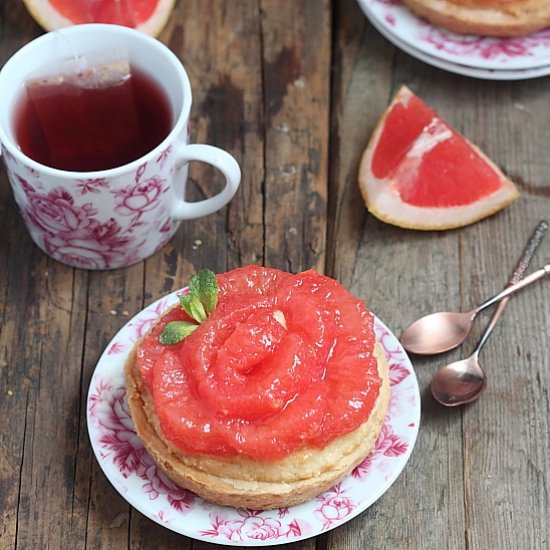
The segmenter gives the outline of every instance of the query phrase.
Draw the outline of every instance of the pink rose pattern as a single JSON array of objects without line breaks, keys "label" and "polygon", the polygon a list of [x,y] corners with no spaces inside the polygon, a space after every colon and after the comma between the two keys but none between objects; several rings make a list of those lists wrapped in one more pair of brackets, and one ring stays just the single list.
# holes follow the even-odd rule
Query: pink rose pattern
[{"label": "pink rose pattern", "polygon": [[142,491],[148,495],[149,500],[157,500],[162,494],[171,506],[180,512],[185,513],[190,509],[197,497],[193,494],[174,485],[156,466],[144,448],[142,443],[135,431],[126,400],[126,390],[124,386],[113,386],[104,381],[100,381],[89,399],[89,411],[100,431],[99,443],[102,450],[102,458],[114,462],[124,479],[134,475],[143,480]]},{"label": "pink rose pattern", "polygon": [[532,55],[535,48],[550,47],[550,28],[526,37],[501,39],[475,36],[464,36],[452,33],[440,28],[426,24],[426,30],[420,38],[426,42],[433,45],[437,50],[456,55],[472,57],[477,57],[488,60],[523,57]]},{"label": "pink rose pattern", "polygon": [[109,183],[107,178],[90,178],[88,179],[78,180],[77,186],[81,195],[92,193],[96,194],[100,193],[102,188],[108,188]]},{"label": "pink rose pattern", "polygon": [[[409,406],[414,406],[414,403],[408,403],[406,397],[402,395],[399,385],[412,374],[404,362],[404,353],[401,347],[387,328],[376,324],[376,337],[384,349],[389,368],[391,393],[389,409],[384,425],[376,441],[374,450],[363,462],[354,469],[352,476],[357,479],[363,479],[370,473],[372,465],[377,462],[376,459],[382,457],[397,457],[407,452],[409,448],[409,442],[404,438],[395,434],[392,428],[391,418],[404,414],[404,409]],[[414,428],[416,424],[412,423],[408,426]],[[383,461],[378,463],[384,465]]]},{"label": "pink rose pattern", "polygon": [[[93,178],[73,180],[68,187],[56,186],[48,190],[35,170],[27,169],[32,178],[22,175],[13,156],[3,149],[8,175],[23,217],[36,243],[51,256],[64,263],[85,269],[110,269],[134,263],[152,254],[166,243],[177,226],[170,217],[164,196],[170,189],[166,180],[159,175],[157,165],[164,164],[171,152],[171,148],[164,151],[152,167],[153,174],[149,177],[144,177],[148,167],[146,162],[137,169],[133,183],[122,188],[111,188],[111,182],[106,178]],[[98,204],[113,204],[113,209],[107,214],[99,212]],[[155,233],[161,234],[160,242]]]},{"label": "pink rose pattern", "polygon": [[167,301],[164,299],[160,299],[145,310],[136,318],[132,319],[127,325],[132,328],[133,335],[129,337],[132,344],[136,342],[146,334],[153,324],[168,307]]},{"label": "pink rose pattern", "polygon": [[[417,21],[418,26],[421,31],[416,38],[434,46],[436,50],[459,56],[491,60],[505,61],[513,58],[534,56],[537,49],[550,47],[550,27],[526,37],[512,38],[496,38],[456,34],[434,25],[416,16],[412,15]],[[396,17],[397,12],[392,8],[406,8],[401,0],[370,0],[370,4],[386,7],[390,10],[381,16],[390,26],[395,27],[398,23],[400,17]],[[550,52],[545,55],[550,61]]]},{"label": "pink rose pattern", "polygon": [[172,146],[168,146],[165,150],[161,152],[161,153],[156,160],[156,161],[160,166],[162,168],[169,157],[172,151]]},{"label": "pink rose pattern", "polygon": [[338,484],[331,489],[316,498],[317,503],[314,514],[322,523],[322,530],[327,530],[339,524],[351,514],[357,506],[357,503],[347,495],[345,489],[342,488],[342,484]]},{"label": "pink rose pattern", "polygon": [[[136,434],[129,414],[124,384],[110,382],[108,377],[94,376],[88,403],[89,418],[93,424],[92,439],[99,450],[98,459],[114,466],[123,478],[137,477],[141,484],[141,492],[152,502],[157,502],[160,507],[149,516],[159,523],[175,529],[181,514],[200,513],[199,522],[188,521],[187,526],[197,523],[194,532],[185,534],[214,542],[222,542],[257,544],[298,540],[338,526],[364,509],[372,476],[383,476],[387,480],[392,473],[393,461],[406,455],[412,448],[418,427],[416,422],[407,422],[408,433],[403,431],[403,418],[410,419],[411,411],[418,406],[418,394],[407,387],[401,390],[411,378],[412,370],[405,354],[396,339],[385,326],[377,321],[375,327],[377,339],[384,349],[389,366],[392,391],[389,411],[372,453],[354,470],[349,478],[318,497],[302,511],[304,506],[261,512],[220,507],[205,502],[193,494],[178,488],[156,468]],[[183,289],[153,303],[128,323],[109,346],[106,353],[111,361],[118,356],[121,371],[127,351],[150,327],[159,314],[177,301],[179,294],[186,293]],[[358,493],[354,491],[357,482],[366,488]]]},{"label": "pink rose pattern", "polygon": [[161,195],[167,192],[169,188],[165,185],[165,181],[157,177],[153,177],[142,183],[137,182],[113,193],[117,199],[115,210],[124,216],[139,216],[144,213],[156,208],[160,199]]},{"label": "pink rose pattern", "polygon": [[302,535],[302,528],[299,520],[295,519],[287,523],[280,520],[281,514],[279,514],[279,518],[271,517],[265,517],[265,513],[252,510],[237,510],[237,519],[229,518],[221,513],[216,513],[210,514],[210,528],[199,532],[204,537],[225,539],[232,542],[257,541],[258,543],[275,539],[280,539],[296,537]]}]

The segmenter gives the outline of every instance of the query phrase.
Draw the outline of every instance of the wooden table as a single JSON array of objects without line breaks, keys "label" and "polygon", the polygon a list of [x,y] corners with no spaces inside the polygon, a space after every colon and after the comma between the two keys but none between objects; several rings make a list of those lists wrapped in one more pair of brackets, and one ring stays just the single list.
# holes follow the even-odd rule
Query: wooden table
[{"label": "wooden table", "polygon": [[[161,38],[183,60],[193,85],[192,139],[228,149],[242,165],[243,179],[239,193],[227,208],[204,219],[185,223],[170,244],[146,262],[113,272],[74,270],[51,260],[32,244],[13,200],[3,168],[0,177],[0,547],[21,549],[134,548],[212,548],[210,544],[185,538],[157,525],[133,509],[112,487],[96,463],[87,435],[86,396],[94,366],[107,343],[126,320],[156,298],[183,285],[197,269],[207,266],[218,272],[253,262],[296,272],[312,267],[338,279],[371,307],[397,333],[422,313],[469,308],[502,288],[536,222],[550,215],[550,78],[513,82],[482,81],[450,74],[426,65],[395,49],[371,27],[353,0],[244,0],[222,1],[180,0]],[[318,537],[287,545],[295,549],[541,549],[550,547],[550,361],[547,349],[550,337],[550,285],[544,281],[513,299],[481,357],[490,379],[485,396],[473,406],[449,410],[436,405],[427,390],[432,372],[445,361],[459,358],[471,351],[488,317],[484,316],[463,348],[444,357],[414,360],[422,392],[422,423],[416,446],[406,469],[389,491],[365,512],[343,526]],[[400,84],[407,84],[485,151],[514,179],[522,192],[521,200],[497,215],[463,229],[439,233],[406,231],[376,221],[364,208],[356,185],[358,160],[381,113]],[[4,0],[0,8],[0,61],[41,32],[18,0]],[[220,186],[216,174],[193,165],[189,196],[201,197]],[[550,258],[549,237],[533,262],[538,266]]]}]

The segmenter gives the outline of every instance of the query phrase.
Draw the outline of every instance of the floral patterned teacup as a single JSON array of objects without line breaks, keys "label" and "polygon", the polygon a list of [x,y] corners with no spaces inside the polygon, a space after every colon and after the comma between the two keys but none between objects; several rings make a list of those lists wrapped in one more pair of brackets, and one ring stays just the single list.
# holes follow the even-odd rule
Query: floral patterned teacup
[{"label": "floral patterned teacup", "polygon": [[[11,57],[0,72],[0,138],[2,154],[15,198],[33,240],[44,251],[57,260],[72,266],[89,269],[112,269],[130,265],[151,256],[173,236],[181,220],[201,217],[219,210],[231,200],[240,183],[240,169],[233,157],[221,149],[207,145],[188,144],[188,122],[191,105],[191,90],[188,77],[179,59],[162,43],[140,32],[122,26],[91,24],[75,26],[41,36],[25,46]],[[98,50],[127,50],[130,63],[139,67],[161,84],[172,108],[174,121],[170,133],[158,146],[144,156],[123,166],[96,172],[72,172],[55,169],[36,162],[21,152],[15,140],[13,124],[14,110],[29,75],[57,59],[63,59],[70,55],[92,53]],[[219,169],[225,178],[225,186],[218,194],[198,202],[187,202],[184,197],[188,163],[194,160],[208,163]]]}]

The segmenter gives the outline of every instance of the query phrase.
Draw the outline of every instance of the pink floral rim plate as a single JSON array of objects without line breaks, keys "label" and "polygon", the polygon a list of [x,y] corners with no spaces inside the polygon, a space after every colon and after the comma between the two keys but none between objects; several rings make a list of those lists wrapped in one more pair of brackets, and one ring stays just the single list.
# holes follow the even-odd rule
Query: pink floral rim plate
[{"label": "pink floral rim plate", "polygon": [[87,402],[87,417],[89,437],[99,465],[116,490],[134,507],[156,523],[188,537],[218,544],[237,546],[264,546],[293,542],[314,536],[342,525],[369,507],[386,492],[400,474],[408,460],[416,440],[420,418],[420,395],[417,381],[412,365],[397,339],[379,319],[374,320],[377,338],[384,349],[389,364],[392,393],[388,414],[374,450],[346,479],[314,500],[294,507],[263,512],[217,506],[206,502],[194,494],[176,486],[157,469],[136,434],[127,405],[123,369],[126,357],[134,345],[147,331],[158,315],[177,302],[180,290],[156,301],[136,315],[117,333],[100,358],[91,380]]},{"label": "pink floral rim plate", "polygon": [[[513,38],[497,38],[468,35],[459,35],[432,24],[414,14],[399,0],[358,0],[361,9],[377,29],[387,38],[403,49],[408,53],[424,61],[435,65],[434,60],[445,63],[439,67],[455,72],[462,70],[461,74],[466,74],[467,68],[487,71],[484,76],[480,73],[474,76],[505,79],[508,70],[513,78],[520,78],[518,71],[523,71],[524,78],[535,76],[542,76],[541,72],[545,69],[550,73],[550,28],[546,29],[525,37]],[[536,70],[536,74],[531,75],[529,70]],[[416,52],[429,57],[421,58]]]},{"label": "pink floral rim plate", "polygon": [[455,63],[448,62],[443,59],[438,57],[434,57],[420,51],[409,45],[387,31],[383,25],[375,18],[371,17],[370,20],[372,24],[382,35],[399,48],[414,57],[430,65],[455,73],[480,79],[503,80],[520,80],[539,77],[550,74],[550,65],[529,69],[507,70],[485,69],[475,68]]}]

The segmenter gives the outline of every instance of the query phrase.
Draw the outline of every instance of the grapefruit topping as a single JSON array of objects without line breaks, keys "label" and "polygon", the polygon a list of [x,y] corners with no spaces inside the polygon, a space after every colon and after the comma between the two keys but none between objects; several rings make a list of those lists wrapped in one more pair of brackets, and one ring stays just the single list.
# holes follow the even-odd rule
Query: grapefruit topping
[{"label": "grapefruit topping", "polygon": [[322,447],[340,435],[352,431],[367,420],[380,388],[376,361],[372,354],[374,343],[373,318],[363,305],[335,281],[311,271],[295,275],[272,269],[251,266],[218,275],[219,298],[217,307],[197,329],[176,345],[158,344],[158,336],[169,321],[189,319],[180,308],[170,309],[138,347],[137,362],[152,397],[163,435],[188,454],[203,453],[228,456],[242,454],[257,459],[272,460],[280,458],[305,445]]},{"label": "grapefruit topping", "polygon": [[503,208],[518,197],[516,188],[484,154],[456,131],[435,112],[409,90],[403,87],[385,112],[366,149],[360,166],[359,185],[369,211],[382,220],[402,227],[418,229],[444,229],[466,225],[489,215]]}]

